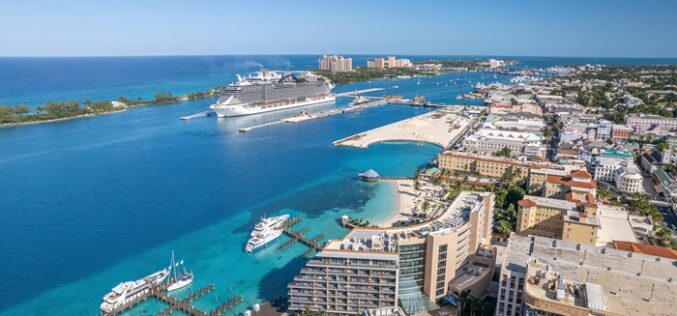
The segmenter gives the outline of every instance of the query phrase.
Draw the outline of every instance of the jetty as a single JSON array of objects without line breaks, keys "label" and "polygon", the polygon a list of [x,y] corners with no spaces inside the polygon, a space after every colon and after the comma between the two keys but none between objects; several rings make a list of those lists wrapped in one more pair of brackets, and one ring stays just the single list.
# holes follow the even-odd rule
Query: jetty
[{"label": "jetty", "polygon": [[179,299],[169,295],[166,290],[170,284],[163,283],[148,290],[138,297],[123,305],[116,308],[110,312],[103,315],[108,316],[112,316],[120,314],[135,306],[144,302],[151,298],[154,298],[169,306],[155,315],[157,316],[167,316],[178,310],[186,314],[193,316],[216,316],[223,313],[238,303],[242,301],[242,296],[237,296],[222,304],[212,311],[206,312],[194,307],[191,302],[207,294],[216,288],[212,283],[195,292],[183,299]]},{"label": "jetty", "polygon": [[279,246],[278,249],[281,250],[287,249],[298,242],[310,248],[301,256],[308,257],[313,253],[322,249],[320,242],[325,236],[325,234],[321,233],[313,238],[309,238],[304,235],[313,228],[309,226],[299,230],[295,231],[291,229],[293,226],[301,222],[302,218],[298,216],[288,220],[283,224],[283,233],[291,238],[291,239],[284,243]]}]

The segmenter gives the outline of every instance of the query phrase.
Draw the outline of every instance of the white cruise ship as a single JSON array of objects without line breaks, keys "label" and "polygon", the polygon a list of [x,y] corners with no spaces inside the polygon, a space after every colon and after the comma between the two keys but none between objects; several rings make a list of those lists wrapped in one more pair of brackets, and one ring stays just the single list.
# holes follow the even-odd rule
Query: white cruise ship
[{"label": "white cruise ship", "polygon": [[220,117],[242,116],[308,105],[331,102],[335,101],[335,97],[331,94],[334,84],[327,78],[307,72],[298,74],[288,73],[282,75],[273,71],[262,70],[253,75],[245,77],[238,75],[238,80],[228,85],[223,94],[210,108]]},{"label": "white cruise ship", "polygon": [[252,252],[257,249],[276,239],[282,234],[285,221],[289,218],[289,214],[267,218],[263,217],[260,223],[256,224],[245,247],[246,252]]},{"label": "white cruise ship", "polygon": [[109,313],[115,309],[118,308],[151,290],[152,286],[156,286],[165,281],[165,280],[169,275],[169,269],[167,268],[135,281],[130,281],[121,283],[114,287],[111,292],[105,295],[99,309],[105,313]]}]

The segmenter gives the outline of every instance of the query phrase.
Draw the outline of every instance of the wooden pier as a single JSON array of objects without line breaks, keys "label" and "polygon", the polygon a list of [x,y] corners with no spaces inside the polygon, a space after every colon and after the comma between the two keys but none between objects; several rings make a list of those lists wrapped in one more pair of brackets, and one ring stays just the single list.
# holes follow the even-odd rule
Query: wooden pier
[{"label": "wooden pier", "polygon": [[323,249],[319,242],[326,236],[322,233],[312,238],[308,238],[303,235],[308,232],[313,228],[309,226],[299,230],[295,231],[291,229],[292,226],[297,224],[302,220],[298,216],[292,219],[287,220],[283,226],[283,230],[284,234],[288,235],[291,239],[278,247],[279,250],[283,250],[289,248],[297,242],[299,242],[305,245],[310,248],[302,255],[307,257],[314,252]]},{"label": "wooden pier", "polygon": [[242,301],[242,297],[238,296],[231,299],[210,312],[203,311],[191,305],[191,302],[200,297],[201,297],[214,290],[214,285],[210,284],[202,288],[196,292],[183,299],[178,299],[169,295],[165,290],[170,284],[161,284],[145,292],[140,296],[108,313],[103,314],[106,316],[112,316],[117,315],[139,304],[144,302],[150,298],[155,298],[169,306],[155,315],[162,316],[170,315],[173,311],[178,310],[192,316],[216,316],[221,314],[229,309],[238,303]]}]

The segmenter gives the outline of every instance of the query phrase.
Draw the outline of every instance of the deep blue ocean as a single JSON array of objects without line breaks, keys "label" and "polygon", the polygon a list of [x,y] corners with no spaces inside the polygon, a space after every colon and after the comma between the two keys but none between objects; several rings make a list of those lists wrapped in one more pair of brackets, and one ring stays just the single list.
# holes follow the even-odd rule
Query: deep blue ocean
[{"label": "deep blue ocean", "polygon": [[[222,119],[211,117],[182,121],[178,117],[206,110],[214,98],[161,106],[136,108],[120,113],[45,124],[0,128],[0,276],[0,282],[6,290],[0,297],[0,315],[97,315],[101,297],[120,281],[136,279],[168,265],[171,249],[197,274],[192,290],[212,282],[218,290],[196,301],[197,306],[208,310],[234,295],[241,295],[246,299],[237,312],[253,304],[285,295],[287,283],[304,263],[298,258],[305,250],[300,244],[282,252],[273,245],[252,255],[242,251],[250,228],[262,216],[288,212],[305,218],[301,226],[311,226],[310,236],[323,232],[330,238],[340,238],[346,231],[335,222],[343,214],[373,220],[386,218],[392,208],[394,193],[388,183],[364,183],[356,180],[356,174],[372,167],[385,176],[410,176],[442,150],[438,146],[419,143],[382,143],[359,149],[332,146],[331,141],[422,113],[427,109],[389,105],[297,124],[281,124],[240,134],[237,129],[295,114],[299,109],[247,117]],[[0,104],[39,104],[47,101],[115,99],[119,96],[151,98],[156,92],[186,93],[233,82],[236,73],[248,73],[264,66],[271,69],[298,70],[316,68],[318,56],[189,56],[179,57],[59,58],[0,58]],[[376,87],[386,89],[375,94],[423,95],[433,102],[458,103],[454,97],[469,90],[477,82],[509,81],[508,77],[484,73],[456,73],[420,79],[400,79],[338,86],[336,92]],[[629,64],[676,63],[676,59],[597,59],[517,57],[524,67],[593,63]],[[127,313],[132,316],[160,310],[162,304],[151,302]],[[345,105],[351,100],[341,98],[334,104],[310,107],[311,112]],[[368,56],[354,56],[354,65],[364,65]],[[415,60],[432,56],[410,56]]]}]

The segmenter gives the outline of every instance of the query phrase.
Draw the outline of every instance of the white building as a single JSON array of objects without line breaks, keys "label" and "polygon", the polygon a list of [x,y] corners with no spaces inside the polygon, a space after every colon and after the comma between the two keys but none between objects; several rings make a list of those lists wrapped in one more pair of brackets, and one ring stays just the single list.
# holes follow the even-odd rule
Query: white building
[{"label": "white building", "polygon": [[522,155],[538,157],[543,157],[543,137],[540,133],[509,131],[495,129],[481,128],[472,135],[465,138],[463,144],[470,151],[493,154],[505,148],[511,149],[511,156],[518,156]]},{"label": "white building", "polygon": [[619,192],[626,193],[634,193],[643,192],[643,185],[642,187],[643,177],[639,169],[633,161],[632,157],[628,158],[597,156],[594,159],[594,180],[602,180],[614,184]]},{"label": "white building", "polygon": [[615,171],[615,183],[617,190],[623,193],[637,193],[644,192],[642,183],[643,181],[643,177],[635,164],[630,165],[632,166],[622,167]]}]

